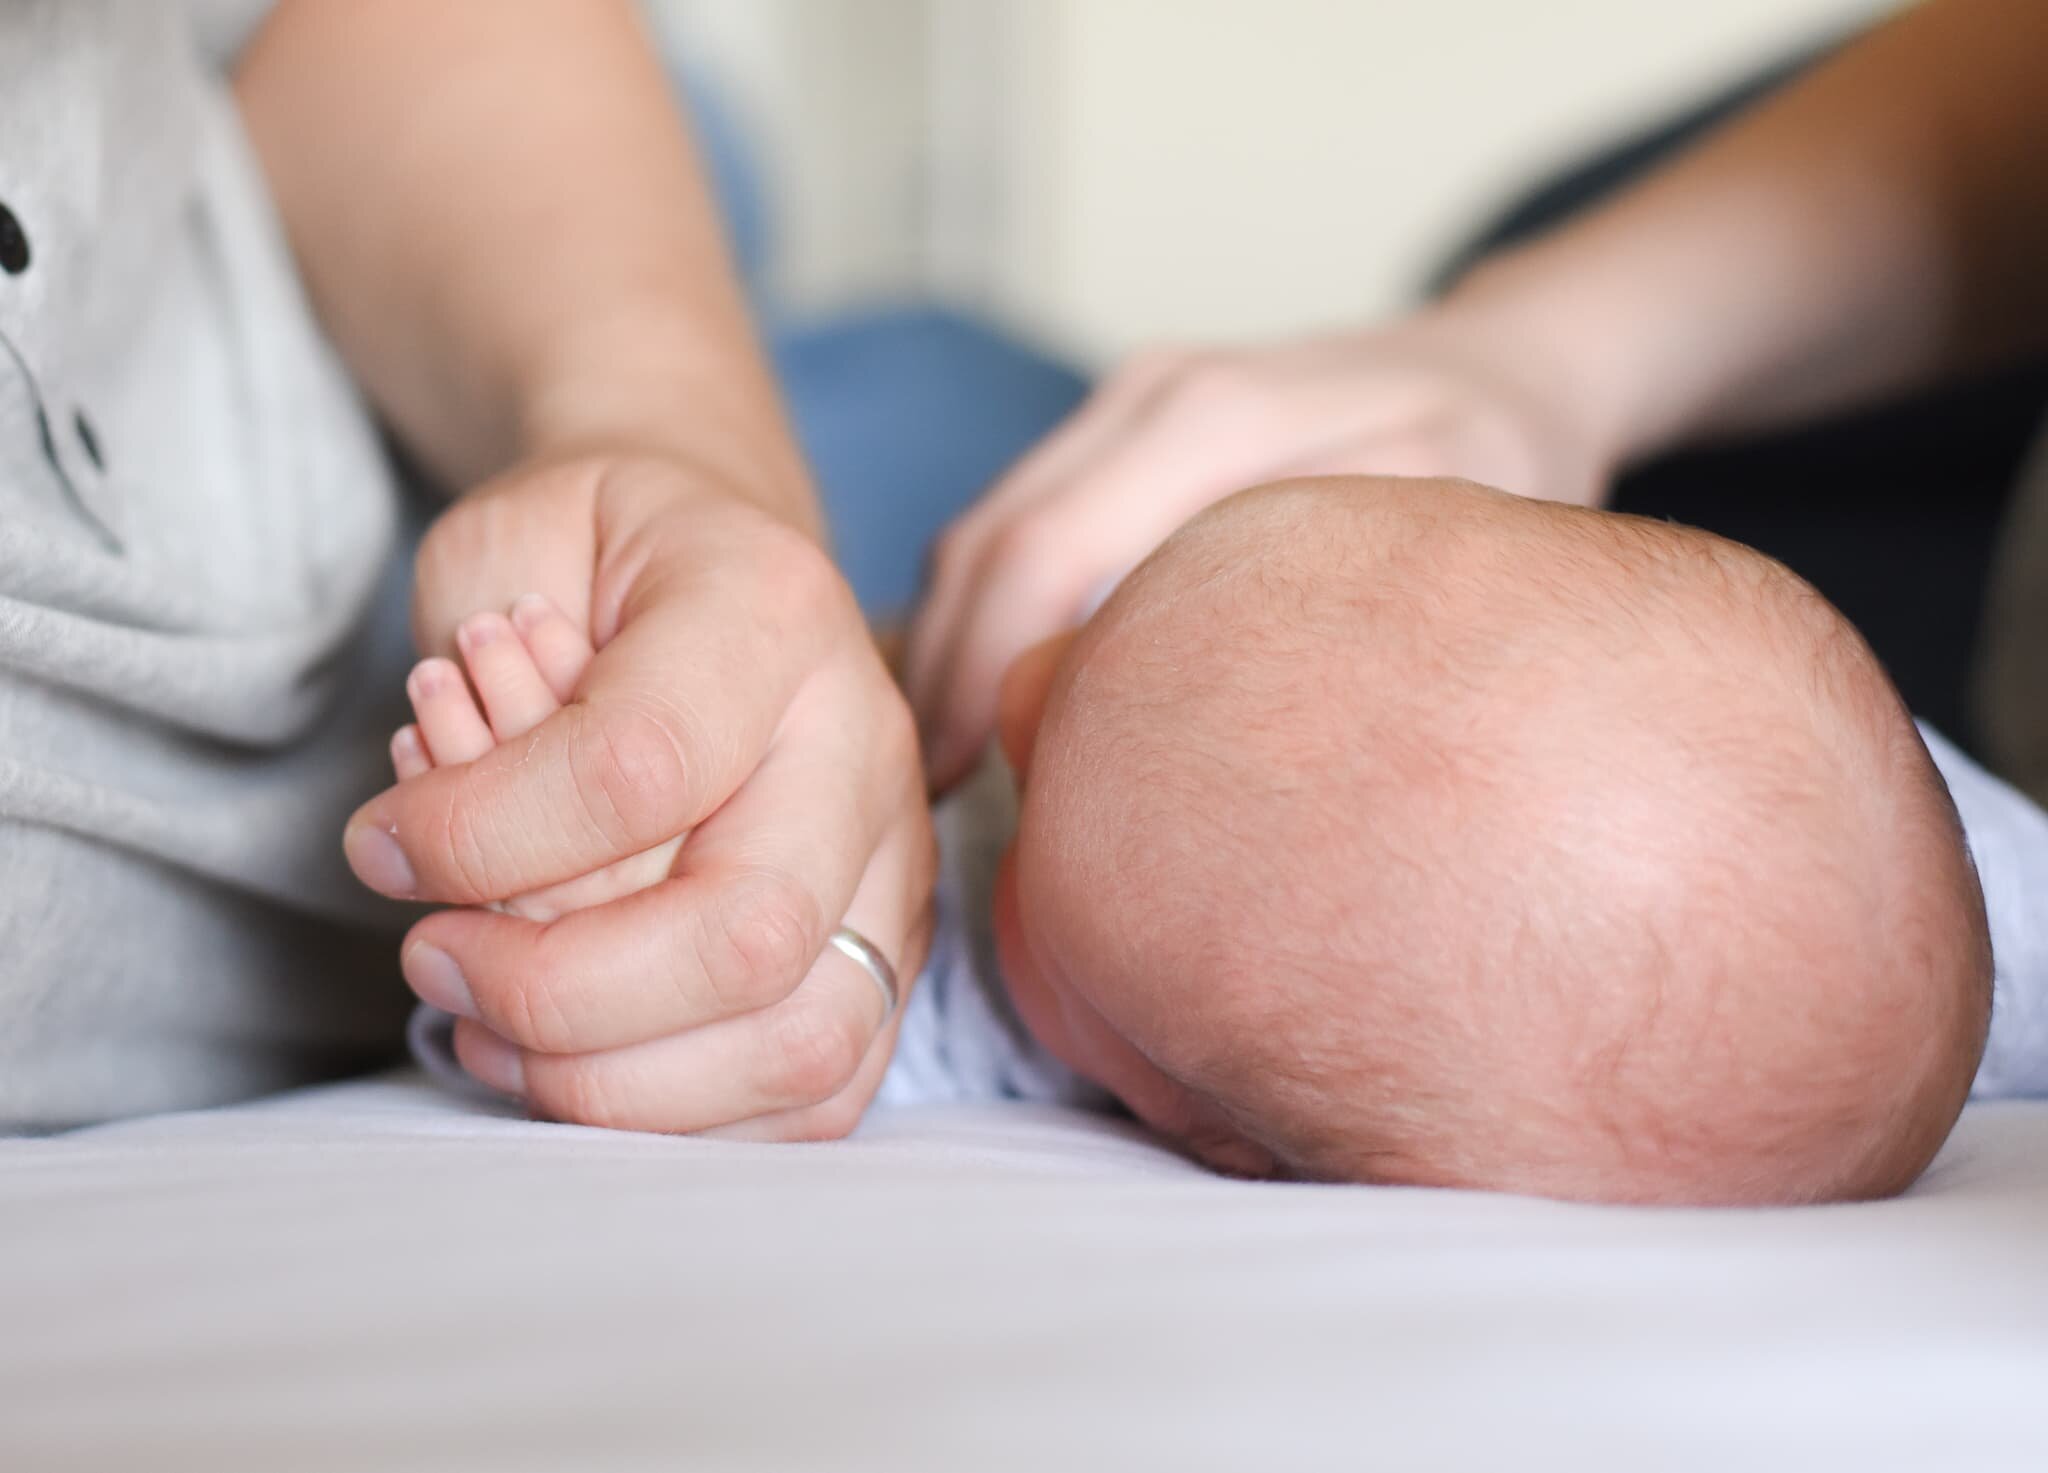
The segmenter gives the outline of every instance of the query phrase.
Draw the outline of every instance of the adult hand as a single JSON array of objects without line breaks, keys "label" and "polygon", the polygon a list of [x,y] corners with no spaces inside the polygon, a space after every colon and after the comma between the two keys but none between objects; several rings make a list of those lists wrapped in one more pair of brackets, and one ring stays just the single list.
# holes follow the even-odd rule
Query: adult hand
[{"label": "adult hand", "polygon": [[[907,986],[927,946],[934,851],[910,716],[883,667],[846,586],[815,542],[672,457],[582,457],[518,469],[453,506],[429,534],[419,557],[415,619],[422,650],[448,652],[459,620],[536,591],[584,625],[597,652],[567,705],[527,733],[471,762],[423,773],[374,798],[352,818],[344,843],[359,879],[385,894],[453,904],[417,923],[401,951],[409,980],[432,1001],[475,1019],[502,1043],[498,1075],[546,1116],[583,1123],[669,1131],[728,1130],[765,1139],[843,1135],[879,1086],[895,1035],[871,980],[826,942],[841,920],[880,947]],[[682,836],[671,876],[640,892],[544,923],[477,907],[571,879]]]},{"label": "adult hand", "polygon": [[943,534],[935,548],[927,594],[911,631],[904,674],[926,743],[928,777],[941,789],[968,771],[990,736],[1002,674],[1017,654],[1077,621],[1094,599],[1189,517],[1236,490],[1282,478],[1343,473],[1463,477],[1535,497],[1593,503],[1611,471],[1590,432],[1581,428],[1536,373],[1511,358],[1502,337],[1435,310],[1386,329],[1278,347],[1233,351],[1157,351],[1140,356],[1108,379],[1076,413]]}]

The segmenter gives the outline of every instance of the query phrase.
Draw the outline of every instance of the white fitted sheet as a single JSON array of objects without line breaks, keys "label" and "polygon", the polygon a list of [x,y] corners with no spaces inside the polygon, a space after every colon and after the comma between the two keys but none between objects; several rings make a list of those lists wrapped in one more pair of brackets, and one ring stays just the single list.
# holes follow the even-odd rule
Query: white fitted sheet
[{"label": "white fitted sheet", "polygon": [[1034,1469],[1330,1467],[1420,1469],[2036,1469],[2048,1467],[2048,1105],[1975,1105],[1929,1177],[1902,1201],[1765,1213],[1598,1209],[1464,1193],[1237,1184],[1213,1179],[1115,1123],[1038,1107],[942,1107],[886,1113],[840,1145],[775,1148],[623,1135],[491,1116],[400,1076],[0,1147],[0,1469]]}]

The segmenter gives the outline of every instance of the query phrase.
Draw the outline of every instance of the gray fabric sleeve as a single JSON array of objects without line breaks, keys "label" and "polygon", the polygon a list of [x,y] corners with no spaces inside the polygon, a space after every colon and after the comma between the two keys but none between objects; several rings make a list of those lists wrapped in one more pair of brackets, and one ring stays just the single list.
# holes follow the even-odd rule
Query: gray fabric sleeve
[{"label": "gray fabric sleeve", "polygon": [[1924,722],[1920,732],[1957,805],[1985,895],[1996,970],[1994,1009],[1989,1039],[1972,1094],[1979,1098],[2048,1096],[2048,816],[2028,798],[1977,765]]}]

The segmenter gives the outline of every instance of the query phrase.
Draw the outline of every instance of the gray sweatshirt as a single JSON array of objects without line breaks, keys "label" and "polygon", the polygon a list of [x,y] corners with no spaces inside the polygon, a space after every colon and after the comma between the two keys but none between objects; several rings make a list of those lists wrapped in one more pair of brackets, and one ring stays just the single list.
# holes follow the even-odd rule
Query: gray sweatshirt
[{"label": "gray sweatshirt", "polygon": [[394,570],[395,489],[370,420],[315,323],[224,82],[205,59],[184,6],[123,0],[9,0],[0,10],[0,1127],[32,1128],[232,1097],[347,1064],[393,1028],[398,996],[388,937],[357,947],[352,934],[381,913],[341,865],[335,835],[351,806],[378,788],[405,656],[403,628],[369,618]]}]

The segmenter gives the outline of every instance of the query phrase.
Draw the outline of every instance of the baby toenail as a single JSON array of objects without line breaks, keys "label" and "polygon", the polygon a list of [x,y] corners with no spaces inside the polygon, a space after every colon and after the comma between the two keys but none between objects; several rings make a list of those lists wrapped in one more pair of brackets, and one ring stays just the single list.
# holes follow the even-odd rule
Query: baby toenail
[{"label": "baby toenail", "polygon": [[410,948],[401,959],[402,970],[413,991],[428,1005],[459,1017],[476,1018],[478,1013],[474,999],[459,965],[445,951],[422,941]]},{"label": "baby toenail", "polygon": [[395,837],[367,821],[359,821],[349,827],[344,836],[344,850],[350,866],[360,881],[373,890],[393,898],[412,898],[416,892],[417,881],[410,863]]},{"label": "baby toenail", "polygon": [[512,621],[521,631],[529,630],[539,624],[549,613],[548,599],[537,593],[529,593],[519,597],[513,604],[511,610]]},{"label": "baby toenail", "polygon": [[465,650],[490,643],[499,636],[495,620],[488,617],[482,617],[464,624],[458,628],[458,640]]}]

